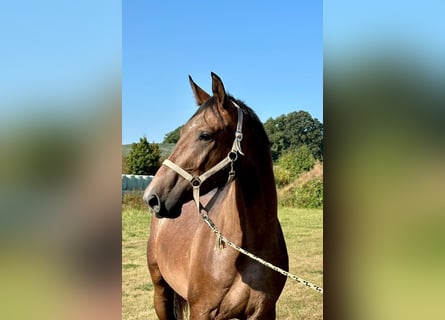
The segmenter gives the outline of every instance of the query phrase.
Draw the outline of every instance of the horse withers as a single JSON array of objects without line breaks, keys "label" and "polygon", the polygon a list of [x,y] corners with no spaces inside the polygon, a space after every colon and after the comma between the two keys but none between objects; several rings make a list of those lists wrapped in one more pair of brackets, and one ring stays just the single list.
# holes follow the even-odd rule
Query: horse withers
[{"label": "horse withers", "polygon": [[161,319],[185,319],[184,309],[188,306],[189,319],[276,319],[276,303],[287,279],[283,276],[229,247],[225,247],[200,215],[207,215],[225,237],[244,249],[288,271],[288,255],[281,227],[277,215],[277,199],[269,141],[261,122],[252,110],[240,101],[227,94],[220,78],[212,72],[212,97],[189,78],[198,109],[181,130],[180,138],[172,153],[157,172],[144,194],[144,198],[153,213],[147,249],[148,266],[154,286],[154,303],[157,316]]}]

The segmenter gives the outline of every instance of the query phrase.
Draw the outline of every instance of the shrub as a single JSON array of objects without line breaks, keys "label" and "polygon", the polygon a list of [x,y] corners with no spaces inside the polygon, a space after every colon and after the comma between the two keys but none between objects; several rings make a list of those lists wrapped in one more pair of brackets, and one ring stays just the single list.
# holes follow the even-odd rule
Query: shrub
[{"label": "shrub", "polygon": [[323,181],[318,179],[314,179],[307,182],[302,185],[296,189],[295,194],[295,201],[297,206],[303,208],[323,208]]},{"label": "shrub", "polygon": [[140,138],[140,143],[133,143],[130,152],[125,161],[125,167],[126,171],[130,174],[141,175],[154,175],[158,169],[160,165],[160,150],[158,145],[154,143],[149,143],[146,137]]},{"label": "shrub", "polygon": [[296,149],[290,150],[284,153],[279,159],[277,164],[274,169],[275,169],[275,176],[276,182],[278,186],[282,186],[288,184],[302,173],[311,170],[315,163],[315,159],[308,147],[304,145]]},{"label": "shrub", "polygon": [[127,158],[126,156],[122,156],[122,164],[121,162],[122,168],[122,174],[124,174],[128,173],[127,165],[126,161],[127,163]]},{"label": "shrub", "polygon": [[278,202],[280,206],[287,207],[293,207],[291,208],[297,207],[296,198],[296,193],[295,193],[297,186],[292,184],[293,185],[290,185],[285,188],[278,190]]},{"label": "shrub", "polygon": [[292,180],[293,174],[288,170],[283,168],[283,167],[276,165],[278,166],[274,166],[274,170],[275,182],[277,186],[278,187],[282,187],[289,184]]}]

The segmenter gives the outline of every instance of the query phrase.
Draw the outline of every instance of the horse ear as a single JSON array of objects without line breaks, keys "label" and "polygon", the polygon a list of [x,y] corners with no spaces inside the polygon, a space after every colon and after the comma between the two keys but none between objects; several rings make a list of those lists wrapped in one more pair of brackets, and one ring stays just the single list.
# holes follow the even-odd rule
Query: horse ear
[{"label": "horse ear", "polygon": [[213,94],[216,98],[220,105],[223,106],[226,95],[224,87],[222,81],[219,77],[219,76],[212,72],[211,71],[212,83],[212,90]]},{"label": "horse ear", "polygon": [[190,75],[189,74],[189,79],[190,83],[197,105],[201,105],[202,104],[210,98],[210,95],[198,86],[192,79]]}]

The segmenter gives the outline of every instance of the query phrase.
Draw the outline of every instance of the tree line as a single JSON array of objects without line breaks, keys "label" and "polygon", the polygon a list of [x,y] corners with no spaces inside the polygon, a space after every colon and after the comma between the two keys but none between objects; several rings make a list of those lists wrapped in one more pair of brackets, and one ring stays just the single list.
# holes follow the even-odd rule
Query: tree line
[{"label": "tree line", "polygon": [[[319,161],[323,161],[323,125],[318,119],[314,118],[306,111],[296,111],[276,118],[270,118],[264,123],[264,127],[270,140],[272,156],[274,163],[278,163],[279,159],[283,157],[289,157],[289,154],[300,153]],[[129,155],[123,159],[123,173],[154,175],[161,163],[161,152],[158,144],[154,143],[149,143],[146,137],[141,137],[139,143],[133,143]],[[179,127],[165,135],[163,143],[176,143],[179,139],[182,126]]]}]

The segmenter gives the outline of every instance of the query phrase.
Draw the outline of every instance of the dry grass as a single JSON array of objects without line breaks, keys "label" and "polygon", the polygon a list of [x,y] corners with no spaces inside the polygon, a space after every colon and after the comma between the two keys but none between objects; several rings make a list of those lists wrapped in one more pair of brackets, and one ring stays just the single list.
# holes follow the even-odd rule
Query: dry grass
[{"label": "dry grass", "polygon": [[[123,208],[122,227],[122,318],[126,320],[145,319],[157,319],[153,308],[153,289],[146,265],[145,250],[149,232],[150,217],[148,211],[132,209],[127,206]],[[321,286],[323,281],[322,256],[322,210],[286,208],[279,208],[279,214],[287,243],[290,260],[290,271],[300,277]],[[323,318],[323,300],[322,295],[288,278],[288,280],[277,306],[277,319],[284,320],[306,319],[313,320]]]},{"label": "dry grass", "polygon": [[302,173],[299,177],[289,184],[281,188],[278,188],[278,198],[281,199],[291,192],[294,192],[297,187],[301,186],[309,181],[317,179],[322,180],[323,180],[323,164],[317,161],[313,168],[309,171],[305,172]]},{"label": "dry grass", "polygon": [[[310,209],[280,208],[279,215],[285,236],[289,255],[290,272],[323,288],[323,254],[322,237],[323,233],[322,210]],[[277,319],[283,320],[308,319],[323,319],[323,298],[321,294],[289,278],[277,305]]]},{"label": "dry grass", "polygon": [[323,181],[323,165],[321,162],[317,161],[314,166],[310,171],[304,172],[293,181],[286,185],[277,189],[278,198],[281,205],[286,206],[297,206],[295,195],[296,190],[308,182],[312,180],[319,180]]}]

